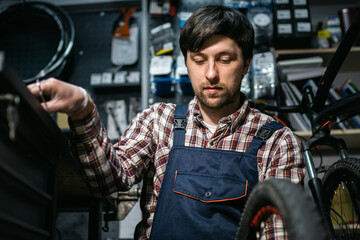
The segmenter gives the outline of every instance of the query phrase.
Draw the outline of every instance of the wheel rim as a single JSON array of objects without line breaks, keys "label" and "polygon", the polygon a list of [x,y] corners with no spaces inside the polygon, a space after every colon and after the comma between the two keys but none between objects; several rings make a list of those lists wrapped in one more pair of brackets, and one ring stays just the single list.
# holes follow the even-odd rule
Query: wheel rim
[{"label": "wheel rim", "polygon": [[357,184],[350,180],[342,178],[337,187],[333,192],[330,202],[330,215],[334,230],[336,235],[336,239],[359,239],[360,235],[359,214],[359,189]]}]

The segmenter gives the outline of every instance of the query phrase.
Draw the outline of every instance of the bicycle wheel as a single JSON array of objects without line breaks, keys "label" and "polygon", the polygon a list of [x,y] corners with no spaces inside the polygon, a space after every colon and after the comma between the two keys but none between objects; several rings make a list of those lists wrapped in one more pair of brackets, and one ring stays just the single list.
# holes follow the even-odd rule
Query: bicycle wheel
[{"label": "bicycle wheel", "polygon": [[[271,179],[257,185],[252,192],[247,201],[239,227],[237,237],[238,240],[251,239],[263,239],[267,232],[272,235],[280,236],[283,235],[283,239],[300,240],[321,240],[329,239],[315,206],[309,195],[305,193],[301,185],[295,184],[287,180],[277,179]],[[276,228],[271,224],[276,218]]]},{"label": "bicycle wheel", "polygon": [[339,160],[330,167],[323,178],[323,186],[324,198],[326,205],[329,209],[331,221],[334,229],[336,239],[360,239],[360,225],[359,221],[360,205],[360,160],[354,158],[346,160]]}]

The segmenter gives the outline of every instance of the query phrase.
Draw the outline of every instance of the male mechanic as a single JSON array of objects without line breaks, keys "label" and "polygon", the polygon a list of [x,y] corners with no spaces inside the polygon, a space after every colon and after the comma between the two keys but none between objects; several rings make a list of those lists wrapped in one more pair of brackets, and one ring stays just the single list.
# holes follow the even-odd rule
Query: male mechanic
[{"label": "male mechanic", "polygon": [[[51,99],[43,105],[47,112],[63,112],[68,114],[72,135],[73,150],[82,165],[88,181],[96,194],[104,196],[116,191],[128,190],[135,184],[143,181],[142,197],[140,201],[143,218],[136,228],[135,239],[234,239],[245,200],[256,183],[272,178],[288,179],[296,183],[302,183],[304,175],[303,161],[298,140],[290,129],[273,122],[271,117],[251,108],[245,95],[240,92],[241,80],[248,71],[253,52],[254,42],[254,31],[248,19],[238,10],[222,6],[207,6],[197,10],[187,21],[180,32],[180,47],[184,57],[195,95],[194,99],[186,106],[180,106],[170,103],[155,103],[138,114],[131,122],[124,134],[116,144],[112,145],[100,120],[96,106],[84,89],[55,79],[49,79],[41,82],[40,86],[30,84],[29,88],[33,94],[38,96],[40,90]],[[282,231],[278,231],[272,224],[272,228],[266,234],[266,239],[280,239],[284,237]]]}]

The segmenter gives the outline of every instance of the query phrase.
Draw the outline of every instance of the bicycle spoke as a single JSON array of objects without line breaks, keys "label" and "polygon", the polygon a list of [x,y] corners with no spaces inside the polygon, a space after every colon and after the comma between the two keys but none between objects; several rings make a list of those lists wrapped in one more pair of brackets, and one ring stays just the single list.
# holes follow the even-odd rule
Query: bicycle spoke
[{"label": "bicycle spoke", "polygon": [[334,190],[334,194],[331,203],[331,217],[334,229],[337,233],[338,239],[358,239],[359,230],[358,205],[356,198],[357,194],[357,188],[353,181],[349,181],[343,180],[338,185],[337,189]]}]

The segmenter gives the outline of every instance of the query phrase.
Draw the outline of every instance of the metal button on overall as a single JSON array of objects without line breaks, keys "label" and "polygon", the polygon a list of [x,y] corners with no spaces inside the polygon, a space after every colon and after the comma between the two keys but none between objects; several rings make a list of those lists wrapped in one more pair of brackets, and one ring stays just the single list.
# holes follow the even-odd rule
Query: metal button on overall
[{"label": "metal button on overall", "polygon": [[205,192],[205,197],[209,198],[209,196],[210,198],[212,194],[210,190],[209,190]]}]

